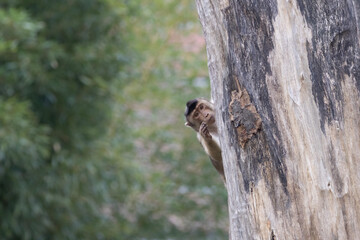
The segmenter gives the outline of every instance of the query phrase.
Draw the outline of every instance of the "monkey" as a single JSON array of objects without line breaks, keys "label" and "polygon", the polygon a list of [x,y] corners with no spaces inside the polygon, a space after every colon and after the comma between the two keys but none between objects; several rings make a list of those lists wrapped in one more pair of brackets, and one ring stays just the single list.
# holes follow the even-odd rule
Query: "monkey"
[{"label": "monkey", "polygon": [[221,176],[225,184],[226,180],[224,173],[223,163],[222,159],[221,150],[219,142],[218,130],[216,124],[214,106],[211,102],[201,98],[197,98],[187,102],[185,112],[184,114],[186,119],[185,126],[190,127],[197,132],[197,137],[202,146],[209,157],[213,165],[218,172]]}]

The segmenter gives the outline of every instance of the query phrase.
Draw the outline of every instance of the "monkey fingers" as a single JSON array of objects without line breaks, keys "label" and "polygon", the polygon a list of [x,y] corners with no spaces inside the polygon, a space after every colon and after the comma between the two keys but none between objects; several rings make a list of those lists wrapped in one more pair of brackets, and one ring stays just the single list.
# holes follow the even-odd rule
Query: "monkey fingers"
[{"label": "monkey fingers", "polygon": [[212,137],[209,131],[206,123],[204,122],[202,122],[200,126],[200,127],[199,131],[202,136],[207,139],[212,139]]}]

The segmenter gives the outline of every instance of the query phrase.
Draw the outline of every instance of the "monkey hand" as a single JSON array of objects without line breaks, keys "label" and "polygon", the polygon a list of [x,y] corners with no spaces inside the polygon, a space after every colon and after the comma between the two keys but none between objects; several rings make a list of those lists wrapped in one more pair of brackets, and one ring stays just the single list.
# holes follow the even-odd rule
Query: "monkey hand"
[{"label": "monkey hand", "polygon": [[212,139],[212,137],[208,129],[208,127],[206,123],[204,122],[202,122],[200,126],[199,131],[200,135],[205,139]]}]

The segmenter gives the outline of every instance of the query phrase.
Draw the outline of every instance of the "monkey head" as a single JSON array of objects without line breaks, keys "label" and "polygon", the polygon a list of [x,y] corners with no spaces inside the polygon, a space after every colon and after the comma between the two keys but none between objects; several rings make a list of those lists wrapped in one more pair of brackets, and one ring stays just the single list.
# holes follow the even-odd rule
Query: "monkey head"
[{"label": "monkey head", "polygon": [[214,125],[215,127],[215,114],[213,104],[205,99],[198,98],[188,101],[186,104],[186,108],[185,113],[186,121],[185,125],[190,127],[192,128],[197,132],[199,132],[200,125],[204,122],[205,123],[210,127]]}]

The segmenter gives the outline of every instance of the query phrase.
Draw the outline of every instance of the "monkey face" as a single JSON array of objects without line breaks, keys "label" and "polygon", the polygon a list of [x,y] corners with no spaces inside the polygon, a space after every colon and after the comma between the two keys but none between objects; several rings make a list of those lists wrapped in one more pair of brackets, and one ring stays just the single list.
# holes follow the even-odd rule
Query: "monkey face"
[{"label": "monkey face", "polygon": [[193,119],[201,124],[203,122],[210,124],[211,123],[214,121],[213,110],[207,105],[203,103],[199,103],[192,115]]},{"label": "monkey face", "polygon": [[198,132],[201,124],[204,122],[208,125],[212,125],[215,123],[215,119],[213,107],[211,103],[203,99],[195,99],[197,100],[192,100],[187,103],[187,108],[185,112],[185,114],[187,121],[184,125],[191,127],[196,131]]}]

